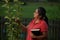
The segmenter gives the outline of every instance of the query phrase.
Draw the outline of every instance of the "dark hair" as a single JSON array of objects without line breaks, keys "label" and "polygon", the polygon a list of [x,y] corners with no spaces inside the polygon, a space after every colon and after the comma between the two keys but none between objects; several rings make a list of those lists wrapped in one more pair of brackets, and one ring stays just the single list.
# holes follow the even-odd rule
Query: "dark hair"
[{"label": "dark hair", "polygon": [[48,19],[46,15],[46,10],[42,7],[38,7],[38,12],[40,17],[41,16],[40,20],[41,18],[42,20],[43,18],[48,25]]}]

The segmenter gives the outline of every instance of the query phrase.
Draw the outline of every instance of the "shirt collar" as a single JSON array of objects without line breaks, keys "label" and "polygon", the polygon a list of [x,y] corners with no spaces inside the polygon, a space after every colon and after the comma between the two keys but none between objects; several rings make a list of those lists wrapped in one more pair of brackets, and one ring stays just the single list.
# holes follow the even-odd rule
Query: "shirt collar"
[{"label": "shirt collar", "polygon": [[33,20],[33,23],[36,24],[41,23],[42,19],[41,21],[40,19],[38,23],[35,23],[35,20]]}]

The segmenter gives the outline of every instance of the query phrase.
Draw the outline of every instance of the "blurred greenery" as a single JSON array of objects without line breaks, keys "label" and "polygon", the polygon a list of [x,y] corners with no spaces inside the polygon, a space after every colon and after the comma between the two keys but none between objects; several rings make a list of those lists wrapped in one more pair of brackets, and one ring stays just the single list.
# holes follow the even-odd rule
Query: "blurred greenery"
[{"label": "blurred greenery", "polygon": [[4,40],[20,40],[21,38],[20,37],[21,29],[20,25],[18,25],[15,21],[16,18],[20,20],[21,20],[21,16],[22,16],[20,12],[21,10],[20,5],[19,7],[20,3],[18,1],[13,4],[7,2],[5,3],[1,3],[0,6],[1,4],[0,8],[1,12],[0,10],[1,15],[0,16],[4,16],[4,19],[7,21],[4,22],[6,35],[5,37],[6,39]]},{"label": "blurred greenery", "polygon": [[[7,10],[6,8],[8,8],[8,7],[4,7],[5,4],[0,4],[0,16],[11,15],[12,14],[12,15],[16,15],[17,16],[18,15],[20,17],[20,15],[22,15],[22,17],[24,17],[24,18],[32,18],[33,17],[33,14],[36,8],[41,6],[44,7],[46,10],[47,11],[47,15],[49,19],[55,19],[55,18],[60,18],[60,3],[40,3],[38,2],[38,3],[36,2],[36,3],[31,2],[31,3],[28,3],[26,5],[20,5],[19,3],[17,7],[16,3],[9,3],[9,14],[6,13],[7,11],[6,11]],[[22,14],[20,14],[21,12]],[[20,2],[17,2],[20,3]],[[19,11],[17,12],[17,11]],[[23,2],[22,3],[23,3]],[[21,9],[21,10],[20,9]],[[19,13],[18,12],[19,12]],[[19,15],[20,14],[20,15]]]},{"label": "blurred greenery", "polygon": [[[47,14],[46,14],[50,20],[51,19],[60,18],[59,14],[60,16],[60,11],[59,7],[60,9],[60,4],[58,3],[29,3],[25,6],[22,6],[23,10],[22,15],[23,13],[23,17],[32,18],[33,16],[33,14],[36,8],[41,7],[41,6],[45,8],[47,12]],[[27,17],[27,15],[28,15],[28,16]]]}]

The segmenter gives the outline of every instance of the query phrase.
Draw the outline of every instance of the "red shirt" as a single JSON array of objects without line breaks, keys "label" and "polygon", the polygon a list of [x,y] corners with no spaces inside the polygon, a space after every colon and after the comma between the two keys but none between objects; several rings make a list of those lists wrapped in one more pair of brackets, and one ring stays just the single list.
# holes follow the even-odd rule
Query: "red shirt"
[{"label": "red shirt", "polygon": [[47,23],[43,20],[41,20],[37,23],[35,24],[34,20],[32,20],[29,24],[29,26],[27,30],[27,36],[26,40],[32,40],[32,38],[30,34],[31,34],[31,29],[36,29],[37,28],[41,29],[41,32],[48,31],[48,27]]}]

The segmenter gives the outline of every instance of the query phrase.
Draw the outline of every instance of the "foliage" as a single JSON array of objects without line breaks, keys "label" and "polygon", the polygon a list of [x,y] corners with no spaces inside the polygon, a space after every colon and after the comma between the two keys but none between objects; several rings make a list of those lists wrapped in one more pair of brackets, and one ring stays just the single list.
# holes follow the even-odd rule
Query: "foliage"
[{"label": "foliage", "polygon": [[[19,5],[20,5],[20,2],[16,1],[13,2],[15,2],[11,7],[11,3],[8,3],[8,0],[5,1],[7,2],[3,5],[1,6],[6,9],[5,12],[6,13],[5,20],[5,24],[4,22],[5,26],[6,36],[6,40],[21,40],[20,35],[21,31],[21,27],[15,22],[15,18],[19,19],[20,21],[21,19],[21,12],[20,14],[21,10],[21,9]],[[14,13],[15,13],[15,14],[14,15]]]}]

